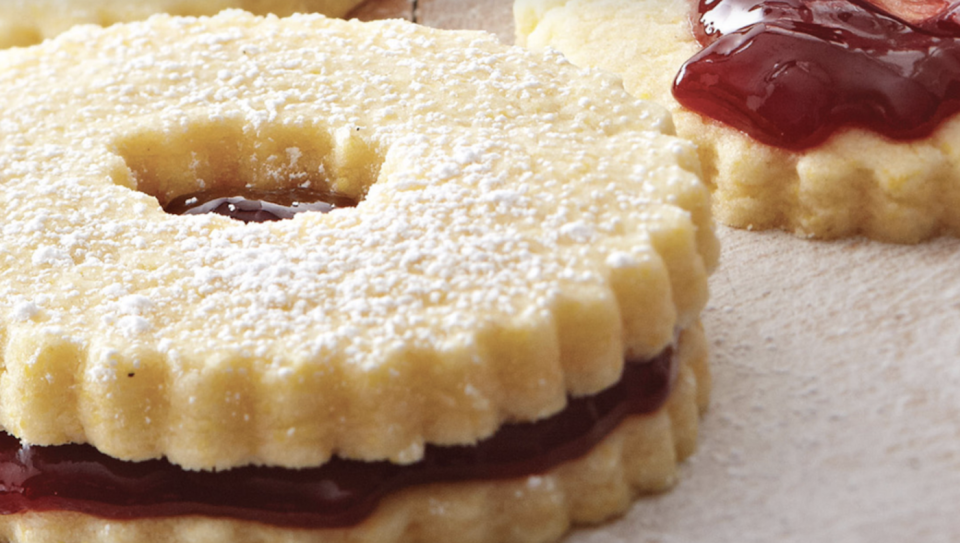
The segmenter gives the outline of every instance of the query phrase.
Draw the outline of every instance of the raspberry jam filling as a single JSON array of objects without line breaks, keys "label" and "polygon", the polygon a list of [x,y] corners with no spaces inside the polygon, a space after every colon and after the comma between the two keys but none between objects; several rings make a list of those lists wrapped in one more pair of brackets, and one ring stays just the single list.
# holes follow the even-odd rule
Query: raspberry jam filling
[{"label": "raspberry jam filling", "polygon": [[704,49],[684,64],[674,83],[673,94],[684,107],[743,131],[760,142],[791,150],[804,150],[821,144],[841,127],[859,126],[899,141],[927,137],[942,121],[960,111],[960,26],[952,9],[945,9],[935,16],[910,23],[864,0],[699,0],[692,26]]},{"label": "raspberry jam filling", "polygon": [[75,511],[113,520],[191,515],[240,519],[281,526],[305,528],[343,527],[356,525],[372,513],[384,496],[407,487],[432,483],[513,478],[542,473],[562,463],[583,456],[629,416],[654,412],[667,400],[676,368],[672,349],[668,349],[650,361],[626,364],[621,381],[596,395],[570,399],[566,408],[556,415],[536,422],[503,425],[494,435],[472,446],[427,446],[422,461],[409,465],[336,459],[318,468],[300,470],[266,467],[246,467],[218,472],[185,471],[163,460],[128,462],[108,457],[89,445],[22,446],[16,438],[0,432],[0,515],[31,511]]},{"label": "raspberry jam filling", "polygon": [[164,207],[165,211],[172,214],[185,215],[213,213],[223,215],[246,223],[253,222],[267,222],[288,219],[299,213],[311,211],[325,213],[344,207],[355,207],[358,202],[345,196],[330,192],[307,189],[284,189],[272,191],[266,190],[245,189],[241,191],[233,190],[221,190],[203,191],[182,196],[172,200]]}]

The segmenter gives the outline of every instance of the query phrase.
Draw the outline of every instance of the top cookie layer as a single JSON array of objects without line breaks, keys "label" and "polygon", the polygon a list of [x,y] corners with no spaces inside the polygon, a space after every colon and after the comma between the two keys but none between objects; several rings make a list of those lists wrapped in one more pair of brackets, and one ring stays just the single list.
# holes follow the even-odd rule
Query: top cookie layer
[{"label": "top cookie layer", "polygon": [[243,9],[256,14],[286,16],[296,13],[320,13],[333,17],[342,17],[364,0],[128,0],[3,0],[0,4],[0,48],[32,45],[57,35],[78,24],[93,24],[108,26],[115,23],[141,20],[158,13],[186,16],[213,15],[224,9],[233,8]]},{"label": "top cookie layer", "polygon": [[960,153],[955,142],[960,140],[960,117],[949,119],[928,138],[905,142],[893,141],[864,129],[842,129],[818,148],[797,152],[761,144],[735,129],[707,119],[678,105],[671,94],[672,83],[682,65],[700,49],[692,31],[690,17],[697,3],[690,1],[652,0],[516,0],[515,7],[518,42],[534,48],[555,47],[578,65],[603,68],[623,75],[626,88],[640,98],[657,100],[673,111],[678,134],[698,144],[705,180],[715,187],[714,210],[719,221],[742,228],[782,228],[808,237],[831,238],[861,234],[884,241],[911,243],[942,234],[960,235]]},{"label": "top cookie layer", "polygon": [[[210,19],[159,17],[107,29],[79,28],[38,47],[0,52],[0,216],[4,216],[0,252],[0,333],[6,370],[0,378],[0,420],[6,429],[31,443],[90,442],[113,457],[144,458],[164,454],[183,466],[204,468],[263,463],[295,467],[320,464],[330,456],[416,461],[424,443],[467,443],[492,433],[503,420],[540,418],[561,409],[567,394],[593,393],[617,380],[624,358],[650,357],[672,341],[676,330],[694,322],[706,299],[706,274],[718,258],[707,198],[692,145],[665,134],[672,126],[664,109],[632,99],[612,76],[575,69],[559,56],[506,47],[487,34],[440,32],[397,21],[366,24],[305,15],[280,20],[231,11]],[[362,200],[356,208],[300,215],[283,222],[247,225],[216,215],[172,216],[160,204],[202,188],[324,187]]]}]

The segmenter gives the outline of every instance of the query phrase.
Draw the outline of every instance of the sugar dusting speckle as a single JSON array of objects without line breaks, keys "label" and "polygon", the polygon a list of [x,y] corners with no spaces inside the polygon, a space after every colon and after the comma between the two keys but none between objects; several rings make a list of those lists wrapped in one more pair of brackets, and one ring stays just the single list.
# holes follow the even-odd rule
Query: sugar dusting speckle
[{"label": "sugar dusting speckle", "polygon": [[[4,227],[21,231],[4,242],[8,255],[33,246],[29,259],[37,271],[29,283],[43,283],[51,266],[69,275],[97,275],[99,282],[127,292],[126,297],[75,296],[72,302],[87,307],[83,321],[116,325],[124,337],[193,346],[198,353],[226,349],[295,351],[312,358],[332,348],[365,350],[364,365],[375,364],[398,342],[441,340],[420,323],[442,317],[449,338],[468,333],[486,321],[530,306],[549,307],[556,278],[577,267],[559,246],[591,243],[614,202],[636,215],[658,204],[627,184],[588,201],[578,195],[587,187],[609,187],[609,177],[595,173],[599,138],[637,155],[649,155],[653,133],[631,133],[658,124],[618,118],[611,126],[599,106],[628,99],[598,74],[583,73],[572,86],[549,80],[538,58],[519,49],[499,49],[490,38],[466,34],[452,39],[457,46],[432,49],[406,25],[388,22],[361,40],[349,38],[348,25],[323,24],[319,30],[330,48],[289,48],[282,54],[255,54],[273,49],[297,29],[321,24],[317,17],[302,17],[287,29],[269,21],[255,29],[237,12],[224,16],[238,26],[222,33],[200,32],[197,20],[155,21],[154,26],[180,25],[184,38],[147,53],[130,46],[153,35],[151,25],[137,25],[107,35],[77,30],[32,60],[38,73],[62,64],[76,41],[95,40],[100,58],[75,62],[76,77],[85,76],[97,90],[93,95],[60,90],[43,102],[69,104],[77,117],[91,120],[67,126],[72,140],[86,142],[83,150],[54,145],[24,146],[3,155],[5,190],[18,191],[34,184],[41,194],[29,208],[13,208]],[[188,128],[196,117],[176,104],[200,105],[216,116],[244,123],[251,139],[274,122],[284,127],[321,117],[331,128],[355,126],[391,159],[392,176],[373,185],[365,203],[352,212],[304,218],[278,226],[240,225],[209,218],[166,217],[143,199],[103,178],[118,162],[111,150],[117,139],[136,131],[141,119],[155,118],[160,130]],[[51,130],[60,120],[42,116],[47,107],[30,98],[6,106],[5,123]],[[534,187],[545,179],[563,177],[567,168],[577,171],[577,181],[549,192]],[[290,144],[277,161],[292,167],[303,162],[306,150]],[[571,148],[569,161],[525,149],[534,140],[543,148]],[[634,102],[615,106],[635,118],[660,118]],[[528,102],[555,109],[547,119],[527,117]],[[378,55],[396,67],[380,76],[368,76]],[[424,108],[424,114],[397,118],[396,103]],[[476,98],[449,101],[446,89],[469,88]],[[68,211],[41,202],[54,198],[76,202]],[[569,115],[560,105],[572,99],[586,109]],[[5,129],[6,145],[30,137]],[[23,289],[4,280],[0,292]],[[226,54],[227,47],[241,47],[246,54]],[[394,61],[399,53],[423,62]],[[2,83],[17,87],[12,71]],[[602,123],[607,129],[595,133],[587,127]],[[663,153],[677,153],[675,143],[668,143]],[[39,206],[47,208],[40,218],[30,211]],[[118,102],[114,112],[97,105]],[[288,87],[291,78],[302,78],[302,85]],[[38,163],[53,153],[59,161]],[[578,272],[579,280],[597,280]]]},{"label": "sugar dusting speckle", "polygon": [[[0,58],[0,213],[0,297],[19,302],[0,312],[0,325],[15,322],[57,327],[85,353],[84,380],[108,382],[132,355],[164,358],[174,378],[192,372],[241,384],[248,371],[286,384],[320,379],[340,386],[336,371],[390,375],[389,380],[408,379],[398,368],[436,352],[449,371],[477,375],[496,330],[515,324],[537,331],[558,326],[557,309],[567,297],[608,290],[611,269],[638,269],[670,232],[696,233],[699,245],[687,258],[695,281],[704,282],[712,248],[707,190],[698,182],[690,146],[662,133],[671,126],[663,108],[631,99],[614,76],[575,68],[555,52],[537,53],[502,46],[494,37],[475,33],[444,33],[397,21],[366,25],[311,16],[259,19],[233,10],[211,19],[161,17],[108,29],[78,28],[36,48],[8,51]],[[263,188],[324,187],[363,199],[357,207],[267,224],[244,224],[219,216],[172,216],[160,206],[174,197],[227,184]],[[498,409],[485,384],[468,389],[453,379],[449,393],[477,411]],[[423,439],[400,435],[395,450],[418,455]],[[211,402],[199,389],[184,393],[183,404]],[[686,322],[693,319],[701,304],[685,301]],[[291,421],[291,440],[311,439]]]}]

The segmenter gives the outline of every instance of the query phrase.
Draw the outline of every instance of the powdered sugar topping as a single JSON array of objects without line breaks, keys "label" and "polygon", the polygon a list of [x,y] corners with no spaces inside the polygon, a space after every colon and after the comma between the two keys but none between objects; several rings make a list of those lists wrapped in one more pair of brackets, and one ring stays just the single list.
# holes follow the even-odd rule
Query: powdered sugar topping
[{"label": "powdered sugar topping", "polygon": [[[659,133],[671,125],[662,110],[630,99],[612,76],[577,71],[555,53],[540,55],[504,47],[483,34],[442,34],[393,21],[366,28],[304,15],[282,22],[229,12],[211,20],[158,18],[104,32],[80,28],[35,50],[11,52],[1,60],[0,178],[4,236],[0,243],[0,295],[7,299],[45,290],[52,300],[42,313],[30,301],[14,305],[3,318],[19,322],[39,318],[76,336],[117,349],[132,343],[163,352],[173,349],[198,364],[217,351],[259,358],[278,368],[322,359],[374,369],[404,349],[471,343],[478,328],[531,315],[547,315],[569,284],[604,285],[608,268],[627,266],[651,250],[644,228],[677,216],[660,191],[642,188],[663,178],[700,191],[696,177],[681,165],[689,148]],[[181,167],[196,190],[218,182],[199,142],[233,138],[252,149],[276,144],[277,153],[237,158],[232,164],[246,183],[300,186],[328,176],[366,194],[360,206],[323,215],[308,213],[282,223],[243,225],[218,216],[170,217],[156,203],[167,194],[150,192],[133,162],[148,166],[167,151],[140,144],[138,138],[195,149]],[[317,154],[317,138],[330,142],[328,152]],[[364,182],[367,165],[380,173]]]}]

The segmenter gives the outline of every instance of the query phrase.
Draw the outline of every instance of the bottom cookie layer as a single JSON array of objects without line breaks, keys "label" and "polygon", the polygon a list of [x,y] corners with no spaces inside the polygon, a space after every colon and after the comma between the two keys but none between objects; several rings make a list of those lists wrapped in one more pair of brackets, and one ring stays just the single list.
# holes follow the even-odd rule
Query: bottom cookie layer
[{"label": "bottom cookie layer", "polygon": [[586,455],[538,475],[505,480],[431,484],[407,489],[387,497],[365,522],[350,528],[308,530],[275,527],[247,521],[189,517],[112,521],[70,512],[19,513],[0,518],[0,537],[10,542],[58,542],[81,541],[122,542],[150,541],[261,542],[342,542],[403,543],[444,541],[477,542],[493,541],[518,543],[551,541],[563,534],[572,523],[599,522],[626,509],[634,494],[666,490],[675,482],[677,462],[692,453],[695,446],[699,412],[706,407],[709,385],[705,340],[700,327],[682,333],[677,354],[678,377],[667,403],[655,413],[629,417]]}]

